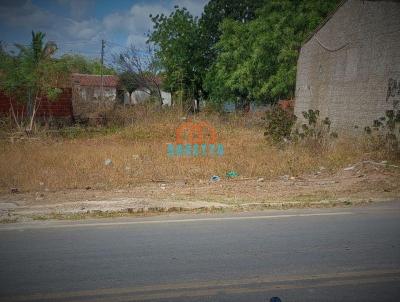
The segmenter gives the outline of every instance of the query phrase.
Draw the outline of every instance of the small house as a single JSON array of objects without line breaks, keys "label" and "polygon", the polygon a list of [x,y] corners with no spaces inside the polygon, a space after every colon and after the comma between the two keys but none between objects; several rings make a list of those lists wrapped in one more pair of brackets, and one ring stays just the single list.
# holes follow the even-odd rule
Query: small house
[{"label": "small house", "polygon": [[118,77],[114,75],[91,75],[74,73],[72,76],[72,105],[74,117],[86,118],[98,110],[102,110],[113,107],[117,101],[117,95]]}]

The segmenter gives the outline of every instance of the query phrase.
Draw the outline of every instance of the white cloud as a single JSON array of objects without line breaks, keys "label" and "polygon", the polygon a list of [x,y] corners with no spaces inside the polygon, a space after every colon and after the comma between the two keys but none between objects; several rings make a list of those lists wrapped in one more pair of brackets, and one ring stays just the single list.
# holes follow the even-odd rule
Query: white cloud
[{"label": "white cloud", "polygon": [[70,11],[70,18],[58,16],[54,13],[36,5],[29,0],[22,0],[4,1],[0,1],[0,30],[3,23],[12,28],[18,28],[19,32],[26,32],[28,36],[31,30],[46,32],[48,39],[56,41],[59,45],[61,50],[71,49],[72,51],[85,53],[92,52],[98,52],[100,40],[103,38],[112,42],[115,35],[126,37],[125,42],[126,46],[132,43],[139,48],[146,47],[147,33],[152,30],[152,22],[149,15],[163,14],[168,15],[173,11],[175,5],[179,5],[179,7],[185,7],[194,15],[199,16],[208,0],[179,0],[151,2],[137,3],[131,6],[128,10],[113,12],[101,19],[91,18],[87,18],[91,10],[93,4],[93,0],[58,0],[59,3],[68,7]]},{"label": "white cloud", "polygon": [[121,31],[127,34],[126,44],[128,45],[132,43],[141,49],[145,46],[147,38],[147,33],[152,30],[152,22],[149,16],[160,14],[169,15],[173,10],[175,5],[182,7],[186,7],[194,16],[200,16],[203,10],[204,6],[208,1],[206,0],[177,0],[167,3],[164,1],[157,3],[152,3],[134,4],[129,11],[124,13],[120,12],[114,13],[107,16],[103,19],[103,23],[107,31],[110,32]]},{"label": "white cloud", "polygon": [[96,39],[98,40],[103,35],[104,35],[103,25],[96,19],[88,19],[90,20],[78,21],[73,21],[72,19],[70,24],[66,30],[70,36],[72,36],[77,40],[81,40],[92,41]]},{"label": "white cloud", "polygon": [[178,7],[183,7],[187,8],[189,12],[191,12],[192,15],[200,17],[204,7],[208,0],[177,0],[173,1],[173,6],[176,5],[180,6]]},{"label": "white cloud", "polygon": [[134,4],[129,11],[124,13],[120,12],[114,13],[107,16],[103,19],[104,26],[107,32],[111,33],[115,32],[124,33],[127,35],[126,44],[128,45],[132,43],[140,48],[144,47],[147,39],[146,35],[152,28],[152,22],[149,16],[163,13],[166,14],[170,14],[171,8],[157,4]]},{"label": "white cloud", "polygon": [[69,7],[70,13],[72,18],[76,20],[83,20],[95,6],[95,1],[93,0],[57,0],[58,3],[65,6]]}]

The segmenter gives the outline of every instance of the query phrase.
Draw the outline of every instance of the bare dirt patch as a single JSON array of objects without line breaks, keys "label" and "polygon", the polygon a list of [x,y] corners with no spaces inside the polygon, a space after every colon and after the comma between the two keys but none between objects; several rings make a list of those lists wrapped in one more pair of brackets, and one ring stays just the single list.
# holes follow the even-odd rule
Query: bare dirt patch
[{"label": "bare dirt patch", "polygon": [[224,178],[220,181],[214,182],[207,180],[187,180],[165,181],[161,180],[142,184],[124,189],[104,190],[94,190],[89,188],[82,190],[40,191],[28,193],[6,194],[0,196],[0,210],[2,222],[14,222],[29,219],[79,219],[89,217],[103,217],[133,215],[152,215],[171,212],[197,212],[230,211],[256,209],[303,207],[349,206],[377,201],[394,200],[400,198],[400,169],[376,162],[366,161],[339,170],[335,173],[331,173],[322,167],[313,173],[295,177],[286,175],[270,180],[266,180],[262,178],[243,178],[239,177],[231,179]]}]

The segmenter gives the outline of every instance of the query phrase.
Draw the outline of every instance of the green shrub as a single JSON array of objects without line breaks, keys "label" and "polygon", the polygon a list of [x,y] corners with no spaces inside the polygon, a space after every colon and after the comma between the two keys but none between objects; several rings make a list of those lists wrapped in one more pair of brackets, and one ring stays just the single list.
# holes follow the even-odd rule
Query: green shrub
[{"label": "green shrub", "polygon": [[292,129],[297,119],[295,115],[289,111],[285,110],[278,106],[274,106],[271,110],[268,110],[263,118],[266,123],[264,135],[270,139],[274,143],[278,144],[291,139]]}]

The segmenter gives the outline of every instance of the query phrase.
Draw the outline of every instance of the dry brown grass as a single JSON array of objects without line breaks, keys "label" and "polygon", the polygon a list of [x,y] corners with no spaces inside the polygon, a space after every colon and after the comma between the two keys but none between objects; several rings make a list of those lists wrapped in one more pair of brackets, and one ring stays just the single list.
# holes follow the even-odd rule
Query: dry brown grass
[{"label": "dry brown grass", "polygon": [[[169,158],[166,153],[166,144],[174,141],[176,127],[182,122],[180,113],[169,111],[154,112],[144,108],[140,108],[130,113],[131,124],[111,134],[99,135],[89,138],[85,136],[71,139],[49,137],[36,140],[23,140],[12,143],[7,140],[0,141],[0,192],[9,192],[10,188],[15,187],[22,191],[28,191],[48,189],[53,190],[90,187],[94,189],[123,188],[157,180],[207,180],[213,175],[225,176],[227,171],[234,170],[242,177],[261,177],[268,179],[284,175],[296,176],[317,170],[322,166],[332,171],[346,165],[368,159],[380,160],[387,159],[387,154],[375,151],[368,153],[363,142],[341,138],[322,148],[312,148],[302,145],[290,145],[283,149],[279,149],[269,144],[263,136],[263,129],[259,117],[235,115],[228,117],[213,115],[198,115],[195,119],[206,120],[214,126],[218,133],[218,141],[224,145],[225,153],[223,157],[211,157]],[[111,159],[113,163],[109,167],[104,164],[105,159]]]}]

